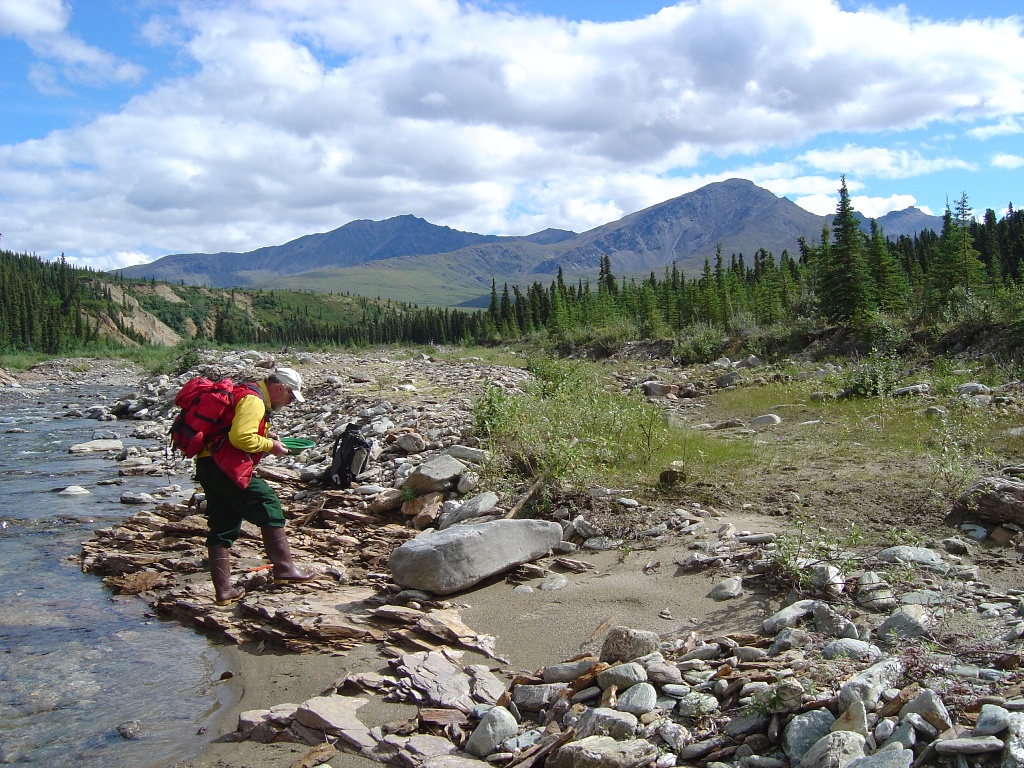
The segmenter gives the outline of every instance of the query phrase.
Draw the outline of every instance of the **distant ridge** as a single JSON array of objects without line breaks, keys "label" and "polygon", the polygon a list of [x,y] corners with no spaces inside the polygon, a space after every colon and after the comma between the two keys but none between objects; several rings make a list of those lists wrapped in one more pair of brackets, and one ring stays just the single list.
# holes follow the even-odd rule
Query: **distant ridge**
[{"label": "distant ridge", "polygon": [[[745,179],[732,179],[712,184],[579,234],[550,228],[524,237],[482,235],[435,225],[413,215],[401,215],[381,221],[358,220],[326,233],[307,235],[281,245],[264,247],[247,253],[177,254],[121,270],[125,277],[221,287],[249,286],[341,290],[400,299],[438,294],[436,301],[450,306],[473,301],[490,288],[491,281],[521,285],[554,275],[560,268],[567,277],[596,275],[603,257],[608,256],[616,275],[642,274],[674,264],[691,274],[720,248],[725,257],[741,253],[751,257],[760,247],[779,256],[784,249],[794,253],[801,238],[816,243],[832,217],[815,215]],[[911,207],[876,219],[886,237],[912,236],[925,229],[941,230],[942,219]],[[865,231],[870,221],[860,216]]]}]

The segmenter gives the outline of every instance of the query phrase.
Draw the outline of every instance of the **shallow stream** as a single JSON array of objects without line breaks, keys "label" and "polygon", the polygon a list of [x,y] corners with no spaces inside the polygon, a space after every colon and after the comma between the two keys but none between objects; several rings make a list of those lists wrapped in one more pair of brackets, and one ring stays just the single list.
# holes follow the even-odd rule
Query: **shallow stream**
[{"label": "shallow stream", "polygon": [[[218,710],[218,682],[222,661],[218,648],[203,636],[182,625],[155,618],[140,597],[115,597],[98,576],[82,574],[77,561],[81,542],[91,537],[95,529],[113,524],[140,509],[118,501],[125,491],[146,491],[182,482],[183,477],[120,477],[110,454],[69,455],[68,447],[101,436],[117,436],[127,446],[138,442],[129,436],[133,423],[68,417],[68,403],[86,407],[127,393],[109,385],[82,390],[49,388],[29,393],[0,388],[0,764],[103,766],[160,768],[197,753],[210,738],[202,733]],[[135,719],[143,725],[136,739],[124,739],[117,726]],[[57,492],[73,484],[86,488],[89,495],[62,496]]]}]

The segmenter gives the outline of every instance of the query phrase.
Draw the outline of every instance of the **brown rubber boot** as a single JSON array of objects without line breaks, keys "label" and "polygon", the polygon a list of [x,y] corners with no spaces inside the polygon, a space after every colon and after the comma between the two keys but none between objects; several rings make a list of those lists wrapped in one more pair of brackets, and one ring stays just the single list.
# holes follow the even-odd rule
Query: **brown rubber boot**
[{"label": "brown rubber boot", "polygon": [[275,583],[305,582],[316,578],[317,574],[313,572],[299,570],[293,562],[285,528],[263,527],[261,531],[264,545],[267,556],[273,565],[272,573]]},{"label": "brown rubber boot", "polygon": [[231,587],[231,576],[230,555],[228,547],[221,544],[209,544],[208,551],[211,574],[215,590],[215,603],[219,606],[226,606],[239,599],[245,595],[245,590],[241,587]]}]

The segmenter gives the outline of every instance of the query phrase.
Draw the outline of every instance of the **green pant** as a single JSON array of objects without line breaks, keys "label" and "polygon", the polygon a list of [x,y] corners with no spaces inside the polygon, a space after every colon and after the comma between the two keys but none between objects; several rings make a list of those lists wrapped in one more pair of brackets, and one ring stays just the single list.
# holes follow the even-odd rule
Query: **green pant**
[{"label": "green pant", "polygon": [[196,476],[206,496],[206,514],[210,531],[206,539],[209,545],[220,544],[230,547],[240,534],[243,519],[259,527],[281,528],[286,524],[280,501],[273,489],[262,479],[254,475],[247,488],[241,489],[218,467],[212,457],[203,457],[196,460]]}]

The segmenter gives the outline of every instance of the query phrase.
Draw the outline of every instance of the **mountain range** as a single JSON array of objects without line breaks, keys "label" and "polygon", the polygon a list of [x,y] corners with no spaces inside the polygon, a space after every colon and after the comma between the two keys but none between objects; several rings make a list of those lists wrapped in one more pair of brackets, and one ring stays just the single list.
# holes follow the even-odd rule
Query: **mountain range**
[{"label": "mountain range", "polygon": [[[690,277],[720,248],[725,257],[741,253],[751,257],[760,247],[779,256],[784,249],[795,255],[800,239],[817,243],[833,217],[814,215],[788,200],[741,178],[711,184],[582,233],[551,229],[524,236],[482,235],[435,225],[413,215],[401,215],[381,221],[358,220],[326,233],[307,235],[281,245],[264,247],[247,253],[174,254],[120,271],[128,279],[148,279],[224,288],[237,287],[348,292],[431,305],[478,305],[489,296],[492,281],[525,286],[537,280],[547,285],[560,268],[568,280],[596,275],[603,257],[608,256],[615,276],[645,275],[675,264]],[[912,236],[925,229],[941,231],[942,219],[911,207],[876,219],[886,237]],[[866,231],[870,221],[858,214]]]}]

